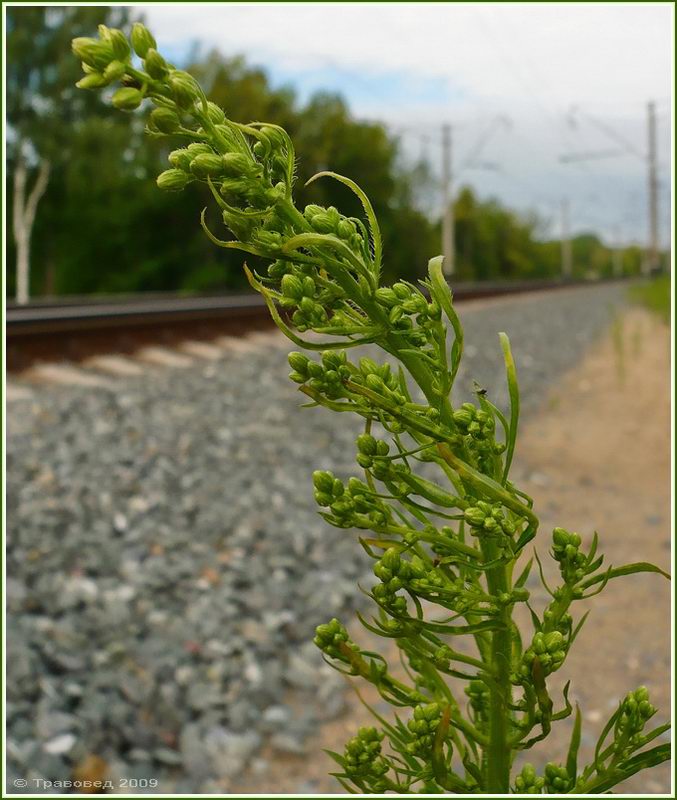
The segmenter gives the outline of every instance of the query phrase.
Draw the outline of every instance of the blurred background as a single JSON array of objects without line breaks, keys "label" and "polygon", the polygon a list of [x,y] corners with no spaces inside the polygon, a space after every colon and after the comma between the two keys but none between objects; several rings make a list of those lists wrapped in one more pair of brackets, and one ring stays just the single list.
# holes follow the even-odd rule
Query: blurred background
[{"label": "blurred background", "polygon": [[[315,626],[338,615],[363,642],[354,612],[370,604],[357,587],[373,583],[372,565],[351,532],[331,529],[317,517],[310,472],[328,468],[344,479],[354,474],[356,422],[305,408],[287,374],[288,341],[268,327],[266,312],[246,293],[241,256],[212,247],[197,222],[208,197],[195,184],[179,194],[161,193],[154,184],[173,145],[144,137],[142,114],[121,114],[98,95],[75,89],[81,67],[69,51],[72,37],[94,35],[99,22],[127,30],[134,19],[147,22],[168,60],[194,73],[233,119],[275,121],[291,132],[299,162],[297,204],[319,203],[359,216],[354,197],[337,182],[304,183],[315,171],[330,169],[357,179],[375,205],[385,240],[386,280],[421,278],[431,256],[444,252],[467,341],[456,401],[471,399],[475,379],[501,408],[508,403],[497,331],[510,334],[521,384],[523,421],[512,477],[533,498],[542,522],[537,547],[544,556],[555,524],[580,532],[586,544],[597,529],[609,564],[649,560],[668,570],[671,551],[670,410],[671,188],[673,9],[671,4],[306,4],[4,7],[7,56],[7,603],[7,791],[70,793],[73,781],[107,782],[111,793],[314,793],[339,791],[322,747],[337,750],[370,718],[342,677],[325,666],[311,640]],[[628,690],[645,683],[664,723],[670,712],[670,591],[666,580],[636,575],[606,587],[554,685],[572,679],[572,697],[584,711],[581,760],[589,757],[605,721]],[[570,719],[529,755],[537,766],[566,757]],[[665,766],[620,787],[631,794],[668,792],[671,776]],[[537,611],[548,601],[536,576],[528,585]]]},{"label": "blurred background", "polygon": [[[16,297],[17,235],[30,273],[24,297],[160,291],[209,292],[244,288],[240,255],[215,251],[194,221],[207,199],[196,186],[177,196],[157,192],[153,178],[163,170],[171,143],[146,141],[140,116],[119,114],[98,95],[73,88],[81,70],[68,45],[73,36],[90,34],[100,20],[117,27],[144,18],[155,31],[161,51],[178,66],[191,70],[235,120],[268,120],[285,126],[294,139],[299,159],[298,203],[332,204],[351,212],[356,201],[345,187],[322,181],[304,190],[305,180],[323,168],[358,177],[378,212],[384,234],[389,277],[419,277],[431,254],[445,249],[458,281],[632,275],[667,267],[670,212],[670,8],[666,5],[601,8],[459,6],[345,7],[233,6],[196,10],[191,7],[11,7],[7,9],[8,226],[7,297]],[[443,246],[441,227],[445,210],[452,235]]]}]

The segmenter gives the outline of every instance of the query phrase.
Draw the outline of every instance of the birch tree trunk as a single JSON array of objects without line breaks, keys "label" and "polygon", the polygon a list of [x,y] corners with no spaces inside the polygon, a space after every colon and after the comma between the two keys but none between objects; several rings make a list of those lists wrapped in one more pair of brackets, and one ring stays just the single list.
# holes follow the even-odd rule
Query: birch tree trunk
[{"label": "birch tree trunk", "polygon": [[23,148],[20,144],[14,178],[13,187],[14,191],[13,204],[13,231],[16,248],[16,301],[20,304],[26,304],[29,299],[30,259],[30,242],[32,230],[38,205],[47,188],[50,171],[50,162],[45,159],[41,160],[36,178],[32,188],[26,197],[28,172]]}]

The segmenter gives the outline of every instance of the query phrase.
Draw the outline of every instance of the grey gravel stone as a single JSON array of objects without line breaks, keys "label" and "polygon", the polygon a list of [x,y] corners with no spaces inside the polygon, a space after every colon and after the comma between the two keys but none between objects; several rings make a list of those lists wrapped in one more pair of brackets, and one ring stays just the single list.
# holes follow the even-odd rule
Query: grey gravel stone
[{"label": "grey gravel stone", "polygon": [[[319,722],[340,713],[345,695],[342,678],[325,665],[311,642],[314,627],[334,616],[349,618],[365,601],[355,585],[373,581],[368,559],[350,532],[331,529],[316,515],[310,470],[331,469],[345,478],[354,473],[354,441],[360,421],[304,408],[280,348],[258,347],[223,361],[154,369],[139,377],[117,377],[108,388],[42,385],[9,407],[7,455],[8,505],[8,770],[18,778],[67,779],[78,759],[93,752],[124,774],[159,778],[159,793],[222,791],[270,738],[289,753],[304,752]],[[526,412],[538,406],[545,391],[609,322],[613,305],[623,303],[623,287],[603,286],[458,309],[465,326],[468,359],[460,372],[456,402],[469,397],[475,377],[499,406],[507,403],[498,329],[511,335]]]}]

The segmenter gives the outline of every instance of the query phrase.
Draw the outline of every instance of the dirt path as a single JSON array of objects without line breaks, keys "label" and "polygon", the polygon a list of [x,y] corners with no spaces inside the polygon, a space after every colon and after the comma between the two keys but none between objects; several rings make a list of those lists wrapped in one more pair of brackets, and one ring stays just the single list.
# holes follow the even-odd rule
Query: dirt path
[{"label": "dirt path", "polygon": [[[633,308],[617,319],[608,335],[591,350],[581,364],[553,386],[539,413],[532,415],[520,434],[512,479],[533,497],[542,524],[537,546],[546,563],[550,530],[556,525],[580,532],[586,543],[597,529],[607,565],[646,560],[670,570],[670,406],[669,333],[666,327],[643,310]],[[668,582],[659,576],[637,575],[611,582],[590,604],[592,612],[554,686],[572,681],[571,699],[582,706],[584,724],[580,762],[584,764],[605,721],[627,691],[642,684],[649,687],[653,703],[661,709],[654,722],[668,721],[670,704],[670,591]],[[318,738],[309,744],[308,757],[266,755],[267,769],[248,775],[230,791],[291,793],[338,792],[341,788],[327,775],[334,763],[320,751],[322,747],[339,750],[360,724],[370,724],[370,716],[351,693],[348,713],[325,727]],[[529,752],[529,759],[537,763],[565,759],[571,721],[560,722],[545,745]],[[630,780],[616,791],[650,793],[669,792],[670,773],[667,764]],[[537,583],[530,585],[535,606],[540,609],[546,601],[545,593]],[[556,571],[547,564],[547,576],[554,580]]]}]

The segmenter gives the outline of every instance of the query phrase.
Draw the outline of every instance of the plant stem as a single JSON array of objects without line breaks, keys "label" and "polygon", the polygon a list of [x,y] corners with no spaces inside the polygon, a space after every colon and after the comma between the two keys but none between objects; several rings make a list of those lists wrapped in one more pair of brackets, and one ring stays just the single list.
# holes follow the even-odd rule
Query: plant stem
[{"label": "plant stem", "polygon": [[[493,666],[494,678],[490,685],[489,736],[489,743],[487,748],[485,784],[486,792],[509,793],[511,754],[508,740],[510,708],[512,700],[510,677],[511,652],[512,646],[510,632],[510,606],[506,606],[499,612],[498,621],[504,624],[493,632],[491,642],[491,662]],[[501,564],[486,571],[489,592],[495,596],[510,590],[505,566]],[[498,557],[497,546],[492,542],[487,541],[481,545],[486,563]]]}]

